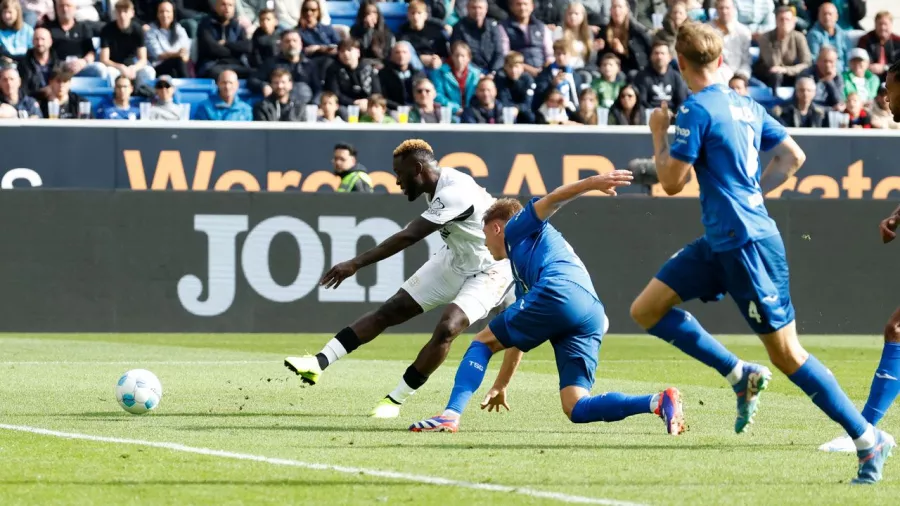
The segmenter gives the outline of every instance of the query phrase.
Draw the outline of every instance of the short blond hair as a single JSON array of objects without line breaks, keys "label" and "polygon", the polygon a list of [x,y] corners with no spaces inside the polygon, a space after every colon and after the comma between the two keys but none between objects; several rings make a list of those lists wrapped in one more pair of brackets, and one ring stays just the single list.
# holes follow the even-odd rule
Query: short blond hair
[{"label": "short blond hair", "polygon": [[500,198],[495,201],[483,215],[483,222],[488,223],[495,220],[500,220],[504,222],[507,222],[514,216],[523,209],[522,204],[517,200],[513,198]]},{"label": "short blond hair", "polygon": [[882,18],[886,18],[890,21],[893,21],[893,15],[888,11],[881,11],[876,14],[875,19],[876,22],[881,20]]},{"label": "short blond hair", "polygon": [[688,22],[680,27],[677,35],[675,47],[676,52],[695,67],[707,67],[718,61],[723,52],[723,39],[716,29],[708,25],[694,22]]},{"label": "short blond hair", "polygon": [[404,158],[410,155],[417,154],[423,154],[433,158],[434,154],[432,147],[425,141],[420,139],[409,139],[404,141],[394,150],[393,155],[395,157],[399,157]]}]

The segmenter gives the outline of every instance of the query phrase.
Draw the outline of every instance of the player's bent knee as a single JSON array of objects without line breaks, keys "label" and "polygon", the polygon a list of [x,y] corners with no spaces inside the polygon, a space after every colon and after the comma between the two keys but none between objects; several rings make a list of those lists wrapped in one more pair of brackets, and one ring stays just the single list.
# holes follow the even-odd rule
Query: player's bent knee
[{"label": "player's bent knee", "polygon": [[589,391],[583,388],[576,386],[569,386],[560,390],[560,397],[562,409],[568,419],[574,423],[578,423],[578,421],[573,419],[573,412],[575,411],[575,407],[582,398],[589,395]]},{"label": "player's bent knee", "polygon": [[486,345],[492,352],[496,353],[506,348],[503,346],[490,329],[490,327],[487,327],[477,333],[473,340]]},{"label": "player's bent knee", "polygon": [[897,310],[891,317],[884,330],[884,341],[890,343],[900,343],[900,310]]}]

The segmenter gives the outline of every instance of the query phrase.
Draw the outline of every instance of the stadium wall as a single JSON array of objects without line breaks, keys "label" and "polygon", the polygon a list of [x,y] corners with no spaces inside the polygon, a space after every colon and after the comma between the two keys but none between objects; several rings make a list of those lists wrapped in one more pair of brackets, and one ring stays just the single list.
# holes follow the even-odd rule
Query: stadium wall
[{"label": "stadium wall", "polygon": [[[399,195],[347,195],[226,192],[22,191],[6,192],[0,204],[5,236],[0,246],[0,265],[4,266],[0,291],[0,332],[334,332],[391,295],[442,244],[438,235],[347,280],[338,290],[324,291],[315,285],[328,266],[351,257],[398,230],[422,210],[421,202],[409,203]],[[880,244],[876,223],[893,206],[879,201],[795,200],[770,201],[769,206],[784,235],[792,272],[792,288],[800,330],[805,333],[874,334],[898,302],[893,266],[897,250]],[[686,199],[647,199],[620,197],[583,199],[568,206],[553,218],[590,270],[611,319],[612,333],[638,332],[627,313],[632,300],[667,257],[701,233],[698,201]],[[727,299],[714,304],[692,303],[689,307],[712,332],[747,333],[736,307]],[[429,332],[437,315],[427,315],[398,330]]]},{"label": "stadium wall", "polygon": [[[553,127],[522,125],[512,128],[495,125],[358,125],[181,122],[175,123],[59,120],[19,121],[0,124],[0,188],[33,187],[77,189],[185,190],[299,192],[332,192],[339,180],[331,172],[332,147],[337,141],[350,142],[359,149],[359,161],[369,168],[380,192],[398,192],[391,170],[391,151],[404,139],[418,135],[432,144],[444,165],[465,168],[494,195],[541,195],[565,182],[613,168],[626,168],[631,160],[652,156],[652,143],[646,127]],[[894,132],[828,129],[800,129],[792,132],[809,157],[801,173],[768,198],[885,199],[900,192],[900,178],[896,174],[896,149],[900,136]],[[660,188],[633,187],[626,191],[664,196]],[[679,197],[697,197],[698,187],[690,183]]]}]

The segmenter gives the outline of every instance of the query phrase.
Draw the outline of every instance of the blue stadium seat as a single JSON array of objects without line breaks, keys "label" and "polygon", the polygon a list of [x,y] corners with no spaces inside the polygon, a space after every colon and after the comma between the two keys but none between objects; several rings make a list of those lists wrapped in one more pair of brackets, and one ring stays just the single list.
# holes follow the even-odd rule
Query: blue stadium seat
[{"label": "blue stadium seat", "polygon": [[73,77],[71,81],[71,89],[78,94],[80,94],[100,88],[110,88],[108,79],[97,77]]},{"label": "blue stadium seat", "polygon": [[779,104],[780,100],[773,94],[771,88],[759,86],[750,86],[748,90],[750,97],[768,109]]},{"label": "blue stadium seat", "polygon": [[403,2],[380,2],[377,4],[385,19],[385,23],[389,29],[396,33],[402,24],[407,21],[407,3]]},{"label": "blue stadium seat", "polygon": [[328,1],[328,13],[331,18],[331,25],[344,25],[349,27],[353,25],[355,21],[359,7],[358,1],[342,1],[334,2]]},{"label": "blue stadium seat", "polygon": [[213,79],[199,78],[177,78],[173,79],[173,83],[178,90],[211,90],[215,89],[215,82]]}]

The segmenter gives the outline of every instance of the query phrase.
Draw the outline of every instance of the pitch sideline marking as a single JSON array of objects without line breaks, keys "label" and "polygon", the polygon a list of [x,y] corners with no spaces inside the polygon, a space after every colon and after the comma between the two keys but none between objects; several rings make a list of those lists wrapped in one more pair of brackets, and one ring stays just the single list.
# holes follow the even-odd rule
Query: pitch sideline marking
[{"label": "pitch sideline marking", "polygon": [[537,498],[553,500],[566,503],[603,505],[608,506],[642,506],[637,503],[559,493],[504,485],[461,481],[438,477],[390,471],[307,462],[242,453],[231,452],[200,447],[193,447],[171,442],[158,442],[63,432],[36,427],[4,424],[0,424],[0,429],[68,439],[151,447],[202,455],[239,460],[260,462],[276,465],[375,477],[406,481],[431,485],[453,487],[494,492],[511,493]]}]

